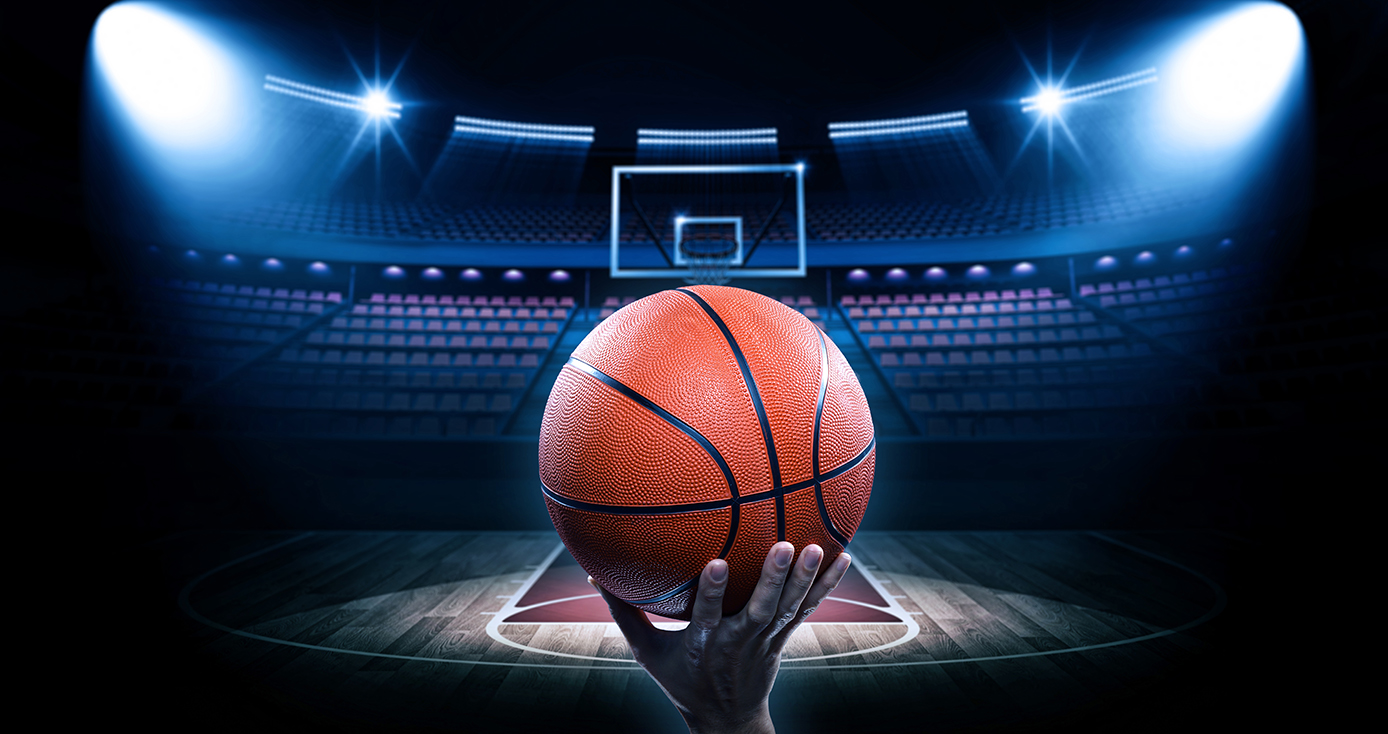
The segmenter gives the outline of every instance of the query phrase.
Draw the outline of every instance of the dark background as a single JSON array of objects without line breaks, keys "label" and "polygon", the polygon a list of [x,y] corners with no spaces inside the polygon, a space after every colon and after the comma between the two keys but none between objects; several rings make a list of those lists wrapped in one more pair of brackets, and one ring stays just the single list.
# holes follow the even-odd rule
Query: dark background
[{"label": "dark background", "polygon": [[[560,110],[601,130],[594,155],[631,144],[635,125],[758,125],[771,116],[782,131],[782,150],[816,152],[825,121],[892,115],[922,96],[936,109],[982,108],[978,90],[1018,87],[1026,79],[1017,64],[980,64],[1019,45],[1038,58],[1049,26],[1057,49],[1074,47],[1090,28],[1116,29],[1205,6],[1198,3],[937,3],[906,12],[895,3],[854,3],[824,10],[703,3],[280,3],[273,7],[276,31],[333,70],[341,66],[330,38],[299,38],[301,29],[338,27],[347,45],[365,55],[376,23],[388,58],[418,40],[407,69],[451,70],[411,78],[413,99],[476,99],[478,114],[529,120]],[[321,468],[361,446],[135,435],[14,435],[5,442],[10,489],[21,517],[33,528],[70,528],[58,551],[33,551],[64,561],[20,563],[17,573],[48,598],[72,598],[76,578],[90,578],[114,605],[97,622],[101,647],[142,672],[132,678],[103,661],[88,693],[123,713],[169,724],[185,713],[215,712],[216,728],[316,725],[288,701],[247,705],[227,691],[243,691],[251,682],[184,678],[178,668],[192,664],[166,572],[144,542],[186,529],[242,527],[541,527],[547,522],[534,487],[534,443],[371,446],[372,458],[348,471]],[[876,492],[865,528],[1210,528],[1248,539],[1253,550],[1231,559],[1225,582],[1235,604],[1218,623],[1224,629],[1245,628],[1204,673],[1170,684],[1172,705],[1138,704],[1098,715],[1090,724],[1128,728],[1249,724],[1269,718],[1291,691],[1265,675],[1277,654],[1265,610],[1292,607],[1289,596],[1313,595],[1355,566],[1356,540],[1383,479],[1384,432],[1377,417],[1268,435],[1009,447],[1001,460],[996,445],[901,444],[884,448]],[[83,75],[90,27],[107,3],[8,4],[0,8],[0,73],[6,110],[0,119],[0,209],[7,223],[0,266],[0,310],[7,317],[76,292],[119,265],[84,222],[89,203],[82,176]],[[1365,2],[1292,2],[1307,35],[1314,116],[1314,196],[1295,269],[1341,269],[1388,279],[1383,230],[1388,4]],[[429,522],[412,508],[448,504],[460,468],[474,476],[474,511]],[[63,624],[92,624],[88,611],[61,613]],[[451,118],[450,105],[439,102],[438,119]],[[245,5],[247,17],[271,11]]]}]

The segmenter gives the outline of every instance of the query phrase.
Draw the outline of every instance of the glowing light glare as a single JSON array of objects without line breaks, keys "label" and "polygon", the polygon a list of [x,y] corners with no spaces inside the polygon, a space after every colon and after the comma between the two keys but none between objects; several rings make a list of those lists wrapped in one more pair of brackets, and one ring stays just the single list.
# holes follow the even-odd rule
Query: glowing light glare
[{"label": "glowing light glare", "polygon": [[263,88],[267,91],[331,106],[362,111],[375,118],[385,117],[399,119],[402,107],[400,103],[390,101],[383,90],[370,90],[365,97],[346,94],[306,84],[267,74]]},{"label": "glowing light glare", "polygon": [[1155,255],[1150,251],[1142,251],[1135,256],[1134,261],[1136,264],[1143,265],[1147,265],[1156,261]]},{"label": "glowing light glare", "polygon": [[1048,115],[1052,115],[1059,111],[1062,104],[1062,97],[1060,91],[1054,88],[1045,88],[1035,96],[1035,107],[1044,114]]},{"label": "glowing light glare", "polygon": [[514,269],[508,269],[503,274],[503,279],[512,282],[519,282],[524,280],[524,275],[520,270]]},{"label": "glowing light glare", "polygon": [[1163,69],[1165,121],[1172,137],[1193,148],[1215,148],[1234,143],[1256,130],[1280,99],[1302,57],[1303,38],[1301,26],[1295,14],[1284,5],[1268,2],[1248,3],[1212,21],[1181,46]]},{"label": "glowing light glare", "polygon": [[93,32],[94,56],[104,77],[126,112],[144,133],[164,146],[179,149],[191,149],[227,142],[237,129],[239,106],[237,102],[238,81],[235,67],[228,55],[184,20],[151,4],[124,1],[107,8],[98,19]]},{"label": "glowing light glare", "polygon": [[439,268],[433,267],[429,267],[424,269],[421,274],[424,279],[429,280],[439,280],[443,278],[444,274]]},{"label": "glowing light glare", "polygon": [[235,255],[227,252],[221,259],[222,264],[226,266],[235,266],[240,264],[239,258]]},{"label": "glowing light glare", "polygon": [[966,271],[966,275],[971,278],[976,279],[986,278],[991,273],[985,265],[977,264],[972,266]]},{"label": "glowing light glare", "polygon": [[850,281],[859,282],[866,282],[870,277],[867,271],[861,268],[855,268],[848,273],[847,277]]},{"label": "glowing light glare", "polygon": [[201,260],[201,255],[198,251],[191,249],[185,251],[184,255],[186,259],[191,260]]},{"label": "glowing light glare", "polygon": [[265,259],[262,263],[262,268],[271,271],[278,271],[283,269],[283,264],[279,259],[272,257]]},{"label": "glowing light glare", "polygon": [[383,269],[382,274],[385,277],[389,279],[399,279],[404,277],[404,270],[398,266],[391,265]]},{"label": "glowing light glare", "polygon": [[638,138],[638,145],[666,145],[689,146],[725,146],[748,145],[777,144],[777,137],[721,138],[643,138]]},{"label": "glowing light glare", "polygon": [[1234,244],[1234,240],[1230,238],[1224,238],[1219,242],[1219,247],[1224,248],[1230,247]]},{"label": "glowing light glare", "polygon": [[1182,258],[1187,257],[1193,254],[1193,250],[1190,246],[1182,245],[1176,249],[1175,256]]},{"label": "glowing light glare", "polygon": [[1038,110],[1047,115],[1055,114],[1062,106],[1070,103],[1099,97],[1158,82],[1158,77],[1155,68],[1148,68],[1140,71],[1096,82],[1063,89],[1059,88],[1045,87],[1036,95],[1020,99],[1023,113]]},{"label": "glowing light glare", "polygon": [[1102,256],[1096,260],[1095,265],[1096,269],[1104,270],[1114,268],[1117,264],[1117,260],[1111,256]]},{"label": "glowing light glare", "polygon": [[942,267],[934,266],[926,270],[925,276],[928,280],[935,281],[943,280],[947,276],[947,272]]},{"label": "glowing light glare", "polygon": [[460,278],[467,281],[478,281],[482,279],[482,274],[477,268],[466,268],[460,272]]},{"label": "glowing light glare", "polygon": [[311,274],[320,275],[325,275],[330,274],[331,268],[325,263],[321,261],[315,261],[308,266],[307,269]]},{"label": "glowing light glare", "polygon": [[887,279],[894,281],[900,281],[905,280],[908,276],[907,272],[903,269],[898,267],[889,270],[886,275]]},{"label": "glowing light glare", "polygon": [[571,278],[571,274],[564,270],[561,269],[552,271],[549,275],[549,280],[556,282],[568,282]]},{"label": "glowing light glare", "polygon": [[378,90],[374,90],[365,96],[364,107],[366,112],[374,117],[379,117],[387,115],[391,110],[389,101],[384,92]]},{"label": "glowing light glare", "polygon": [[1037,271],[1036,267],[1032,264],[1028,262],[1020,262],[1013,267],[1012,271],[1015,276],[1027,276],[1034,275]]},{"label": "glowing light glare", "polygon": [[833,139],[872,136],[885,136],[963,127],[968,127],[969,123],[967,110],[907,118],[854,122],[828,123],[829,137]]}]

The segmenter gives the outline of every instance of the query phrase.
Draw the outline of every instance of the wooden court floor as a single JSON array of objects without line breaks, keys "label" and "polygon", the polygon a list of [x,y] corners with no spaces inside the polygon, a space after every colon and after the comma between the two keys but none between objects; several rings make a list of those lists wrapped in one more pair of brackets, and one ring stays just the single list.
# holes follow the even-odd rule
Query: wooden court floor
[{"label": "wooden court floor", "polygon": [[[212,730],[407,729],[482,731],[681,731],[683,723],[654,684],[636,665],[585,578],[551,532],[327,532],[189,532],[149,542],[132,557],[131,649],[161,672],[128,680],[130,704],[151,720]],[[1197,531],[1137,532],[1036,531],[1032,532],[864,532],[853,539],[854,573],[792,640],[771,700],[780,731],[1160,730],[1228,721],[1249,721],[1243,685],[1265,673],[1259,641],[1268,594],[1253,578],[1266,569],[1259,543],[1227,534]]]}]

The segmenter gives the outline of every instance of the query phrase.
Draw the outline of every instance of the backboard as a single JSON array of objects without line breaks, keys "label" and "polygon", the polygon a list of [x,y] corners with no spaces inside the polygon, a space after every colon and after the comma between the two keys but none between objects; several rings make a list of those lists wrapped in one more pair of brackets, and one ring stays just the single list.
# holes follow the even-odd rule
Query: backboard
[{"label": "backboard", "polygon": [[726,276],[731,277],[805,277],[807,263],[803,164],[722,164],[714,165],[638,165],[613,167],[610,236],[611,258],[610,275],[614,278],[696,278],[702,269],[684,245],[696,239],[720,238],[727,241]]}]

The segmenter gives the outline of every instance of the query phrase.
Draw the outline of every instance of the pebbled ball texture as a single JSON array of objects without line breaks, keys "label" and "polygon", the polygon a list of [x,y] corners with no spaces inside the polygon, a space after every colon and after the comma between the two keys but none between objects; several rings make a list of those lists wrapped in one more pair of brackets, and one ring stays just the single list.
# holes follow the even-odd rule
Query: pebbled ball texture
[{"label": "pebbled ball texture", "polygon": [[832,559],[854,533],[865,511],[873,478],[875,443],[869,407],[855,375],[834,343],[800,313],[772,299],[743,289],[720,286],[692,286],[658,293],[628,304],[599,325],[577,348],[560,373],[546,405],[539,441],[539,466],[545,501],[556,530],[576,561],[608,591],[648,612],[687,621],[699,572],[713,557],[727,558],[731,574],[724,612],[738,612],[750,597],[769,547],[782,538],[797,547],[818,543]]}]

